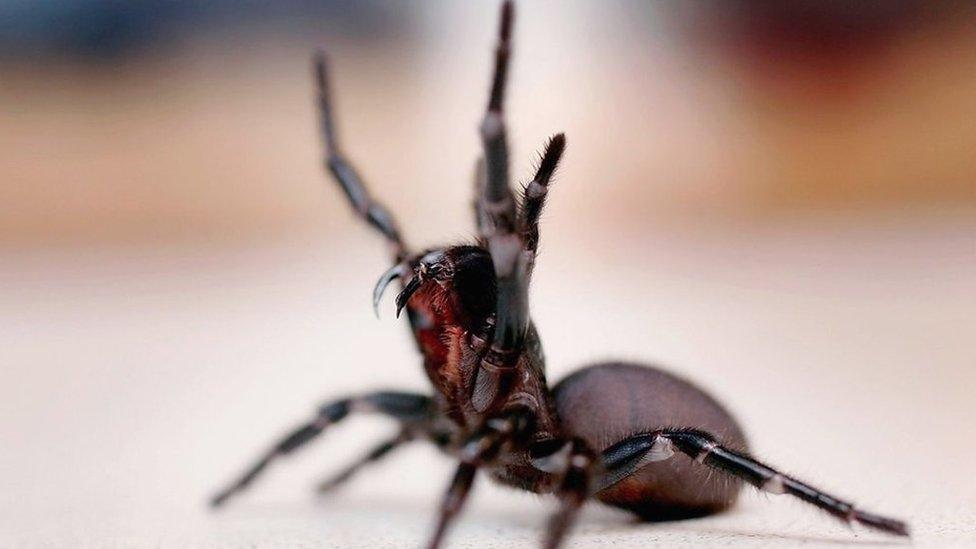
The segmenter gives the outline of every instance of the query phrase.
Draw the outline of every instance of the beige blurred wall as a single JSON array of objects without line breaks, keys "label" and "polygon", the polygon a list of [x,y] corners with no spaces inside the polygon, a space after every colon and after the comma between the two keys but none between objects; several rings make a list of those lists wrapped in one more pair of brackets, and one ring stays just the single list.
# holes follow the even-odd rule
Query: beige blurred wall
[{"label": "beige blurred wall", "polygon": [[[547,135],[565,129],[571,143],[558,188],[566,215],[615,219],[619,230],[645,231],[659,223],[706,227],[831,213],[912,215],[913,211],[968,217],[976,207],[976,38],[971,19],[959,18],[900,33],[884,48],[833,70],[760,66],[682,36],[668,11],[624,4],[610,9],[581,2],[535,2],[522,5],[510,109],[516,174],[526,175]],[[0,103],[0,244],[8,247],[195,239],[251,239],[311,229],[321,234],[348,222],[343,205],[321,173],[307,55],[316,44],[281,33],[245,29],[192,40],[177,50],[113,65],[13,63],[3,67]],[[444,225],[464,236],[471,163],[479,145],[474,130],[485,93],[494,4],[436,5],[416,35],[385,41],[323,38],[334,58],[342,139],[380,197],[395,205],[419,239],[442,237]]]}]

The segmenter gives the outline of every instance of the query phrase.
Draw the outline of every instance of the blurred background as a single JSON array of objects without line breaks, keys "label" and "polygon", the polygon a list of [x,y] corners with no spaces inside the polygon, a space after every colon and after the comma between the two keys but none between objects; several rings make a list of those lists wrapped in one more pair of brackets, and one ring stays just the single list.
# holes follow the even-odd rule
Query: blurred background
[{"label": "blurred background", "polygon": [[[338,188],[323,174],[310,75],[310,53],[321,46],[331,54],[341,141],[377,196],[394,209],[409,241],[420,247],[470,238],[470,179],[479,145],[476,129],[486,98],[498,2],[83,0],[5,0],[0,12],[0,546],[230,546],[415,547],[424,538],[452,466],[429,449],[412,448],[378,466],[328,502],[308,495],[314,480],[355,456],[392,427],[379,420],[350,420],[321,444],[271,473],[238,505],[217,516],[206,513],[202,501],[271,439],[327,398],[380,386],[425,390],[426,384],[406,331],[386,302],[377,321],[368,306],[372,284],[387,265],[382,242],[351,215]],[[615,357],[657,362],[701,383],[737,412],[758,455],[876,510],[911,519],[919,545],[970,544],[976,515],[976,413],[972,397],[976,373],[976,10],[969,2],[867,1],[596,2],[536,0],[519,4],[508,111],[514,175],[525,181],[548,135],[565,130],[570,142],[544,217],[542,252],[531,303],[555,380],[588,361]],[[616,512],[590,509],[572,546],[703,543],[835,545],[878,538],[845,530],[798,504],[749,495],[733,513],[700,521],[635,527]],[[457,546],[533,546],[550,506],[483,484],[455,535]]]}]

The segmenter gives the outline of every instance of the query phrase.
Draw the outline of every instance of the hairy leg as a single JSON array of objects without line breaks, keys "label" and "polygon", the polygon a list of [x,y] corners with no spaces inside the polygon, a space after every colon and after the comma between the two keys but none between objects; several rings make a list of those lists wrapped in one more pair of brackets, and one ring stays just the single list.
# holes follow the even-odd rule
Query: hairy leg
[{"label": "hairy leg", "polygon": [[498,41],[495,54],[495,64],[488,106],[480,128],[484,152],[484,183],[477,207],[479,218],[480,240],[487,245],[494,265],[496,284],[495,326],[490,346],[476,373],[472,404],[477,411],[484,412],[493,406],[512,376],[519,351],[523,343],[528,324],[528,304],[527,295],[528,273],[521,235],[517,229],[517,211],[515,199],[509,183],[508,149],[503,110],[503,103],[511,46],[511,34],[514,8],[512,2],[504,2],[502,7]]},{"label": "hairy leg", "polygon": [[479,157],[476,161],[473,176],[474,199],[472,203],[475,224],[478,234],[478,244],[487,248],[487,241],[484,239],[490,230],[490,221],[487,213],[484,208],[484,191],[486,183],[486,169],[485,162],[483,157]]},{"label": "hairy leg", "polygon": [[352,412],[370,412],[383,414],[398,420],[405,427],[421,428],[433,420],[434,414],[431,398],[423,395],[401,392],[375,392],[352,398],[341,399],[330,402],[320,407],[312,419],[296,427],[266,451],[239,477],[211,499],[211,506],[217,507],[225,503],[230,497],[246,488],[266,469],[269,464],[278,458],[292,453],[320,435],[327,427],[342,420]]},{"label": "hairy leg", "polygon": [[400,262],[409,255],[394,218],[387,208],[373,198],[364,184],[361,177],[342,152],[339,147],[332,114],[332,101],[329,88],[329,78],[327,61],[324,52],[315,56],[315,77],[317,86],[321,131],[325,147],[326,165],[346,195],[356,214],[384,236],[389,243],[395,262]]},{"label": "hairy leg", "polygon": [[543,547],[547,549],[556,549],[564,540],[577,516],[580,508],[591,495],[595,466],[597,462],[595,453],[581,440],[577,439],[571,442],[571,451],[566,462],[565,469],[555,494],[559,500],[559,508],[549,521]]},{"label": "hairy leg", "polygon": [[438,520],[434,533],[428,545],[429,549],[437,549],[441,544],[447,531],[460,512],[469,493],[478,469],[491,463],[499,453],[503,446],[523,443],[530,430],[530,414],[519,409],[499,418],[488,420],[484,426],[466,440],[460,450],[460,462],[441,504]]},{"label": "hairy leg", "polygon": [[549,183],[557,167],[566,145],[565,135],[561,133],[552,137],[546,146],[534,178],[526,187],[519,222],[523,236],[525,250],[531,255],[530,263],[534,262],[534,257],[538,249],[539,237],[539,229],[538,222],[547,197]]},{"label": "hairy leg", "polygon": [[677,451],[684,453],[698,463],[730,475],[768,493],[791,495],[815,506],[848,523],[856,522],[871,528],[893,534],[908,536],[908,525],[901,521],[877,515],[858,509],[852,504],[782,473],[743,453],[725,447],[709,433],[693,429],[666,429],[633,436],[616,443],[603,452],[605,472],[597,485],[598,491],[609,487],[622,480],[650,462],[667,460]]},{"label": "hairy leg", "polygon": [[318,493],[324,493],[329,492],[339,487],[352,478],[355,474],[368,465],[380,460],[394,450],[413,439],[409,431],[403,430],[396,436],[386,440],[375,446],[358,459],[323,481],[318,484],[317,489]]}]

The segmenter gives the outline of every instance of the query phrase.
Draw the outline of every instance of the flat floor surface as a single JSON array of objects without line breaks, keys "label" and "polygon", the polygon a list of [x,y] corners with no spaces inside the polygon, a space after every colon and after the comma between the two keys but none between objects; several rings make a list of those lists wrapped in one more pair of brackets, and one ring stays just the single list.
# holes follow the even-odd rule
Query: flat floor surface
[{"label": "flat floor surface", "polygon": [[[376,387],[426,389],[402,320],[394,320],[392,298],[384,300],[379,321],[369,307],[371,285],[385,266],[373,236],[350,222],[346,240],[284,239],[262,245],[7,252],[0,264],[2,284],[0,418],[0,547],[419,547],[430,531],[436,506],[452,471],[451,460],[418,443],[368,469],[332,497],[315,498],[313,484],[390,432],[393,426],[378,418],[350,418],[300,454],[277,463],[253,488],[219,513],[208,512],[204,500],[286,428],[308,417],[318,402]],[[742,420],[756,454],[789,472],[873,510],[910,520],[916,547],[976,546],[976,437],[974,432],[976,263],[972,224],[951,218],[884,224],[658,238],[614,239],[554,214],[531,301],[555,381],[588,361],[617,357],[659,362],[711,389]],[[822,513],[784,497],[749,492],[733,510],[719,516],[675,523],[635,524],[626,514],[594,505],[586,508],[567,547],[800,546],[816,547],[902,545],[910,543],[838,524]],[[482,479],[449,540],[448,547],[535,547],[552,501],[497,488]]]}]

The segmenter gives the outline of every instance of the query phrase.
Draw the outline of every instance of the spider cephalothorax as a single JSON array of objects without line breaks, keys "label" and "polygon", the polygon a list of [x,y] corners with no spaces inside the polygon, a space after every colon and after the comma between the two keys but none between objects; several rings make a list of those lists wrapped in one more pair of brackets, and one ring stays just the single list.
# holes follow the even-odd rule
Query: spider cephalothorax
[{"label": "spider cephalothorax", "polygon": [[398,279],[402,288],[396,298],[397,317],[404,308],[434,391],[431,396],[397,391],[378,391],[332,401],[320,407],[315,417],[282,438],[242,476],[211,500],[216,507],[251,483],[275,457],[291,453],[352,412],[377,412],[396,419],[401,428],[396,436],[380,444],[360,460],[321,485],[322,490],[335,487],[363,466],[409,440],[426,439],[458,459],[458,468],[448,490],[430,547],[437,547],[465,499],[477,472],[484,469],[497,481],[529,491],[556,495],[562,505],[547,527],[546,548],[559,545],[582,504],[590,498],[631,511],[648,520],[687,518],[722,511],[734,502],[743,481],[770,494],[790,494],[841,519],[894,534],[907,535],[907,526],[902,522],[866,512],[749,457],[743,432],[726,409],[694,384],[654,367],[618,362],[589,365],[550,388],[539,336],[529,317],[527,293],[539,242],[539,219],[553,174],[566,146],[565,137],[558,133],[547,145],[535,175],[519,198],[511,191],[503,107],[513,19],[512,2],[504,2],[491,91],[481,129],[483,156],[475,166],[477,242],[411,253],[387,209],[373,199],[338,147],[332,116],[324,55],[316,58],[321,121],[329,168],[359,216],[385,236],[392,250],[393,264],[380,278],[374,290],[374,307],[378,307],[385,288]]}]

